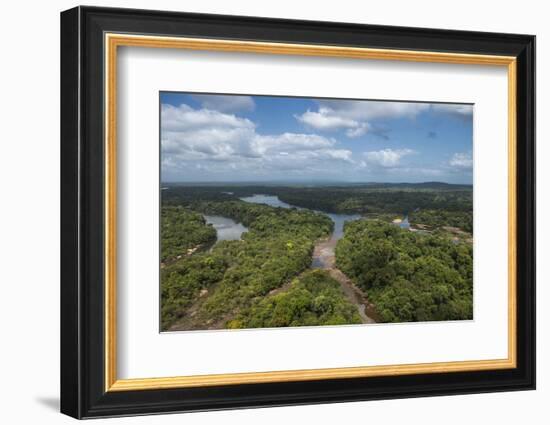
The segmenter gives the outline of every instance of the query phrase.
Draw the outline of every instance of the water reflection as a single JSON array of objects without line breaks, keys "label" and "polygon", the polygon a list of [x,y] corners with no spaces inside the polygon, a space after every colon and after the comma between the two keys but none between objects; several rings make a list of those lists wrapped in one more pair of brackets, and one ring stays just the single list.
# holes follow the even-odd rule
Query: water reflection
[{"label": "water reflection", "polygon": [[361,215],[355,214],[341,214],[325,213],[330,217],[334,223],[334,230],[331,236],[331,240],[337,241],[343,237],[344,233],[344,226],[345,222],[356,220],[361,218]]},{"label": "water reflection", "polygon": [[217,234],[217,242],[225,240],[240,240],[243,233],[248,231],[247,227],[240,223],[238,223],[231,219],[226,217],[214,215],[203,215],[207,223],[212,225],[215,229]]},{"label": "water reflection", "polygon": [[[287,203],[280,200],[278,196],[259,194],[255,194],[247,197],[240,197],[241,200],[249,203],[262,204],[268,205],[273,207],[292,208],[293,206]],[[303,209],[298,207],[294,207],[298,209]]]},{"label": "water reflection", "polygon": [[[361,216],[357,214],[348,214],[326,213],[321,211],[311,210],[319,213],[324,214],[330,217],[334,224],[334,230],[330,239],[332,241],[337,241],[343,237],[343,228],[345,222],[359,219]],[[308,208],[297,207],[280,200],[277,195],[254,194],[253,196],[239,198],[246,202],[260,204],[264,204],[275,207],[288,208],[295,208],[303,210]]]}]

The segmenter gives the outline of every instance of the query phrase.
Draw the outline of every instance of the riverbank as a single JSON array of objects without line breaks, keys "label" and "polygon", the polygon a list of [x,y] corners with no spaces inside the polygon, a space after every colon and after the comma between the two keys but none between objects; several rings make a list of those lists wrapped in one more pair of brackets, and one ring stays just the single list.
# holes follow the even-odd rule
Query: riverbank
[{"label": "riverbank", "polygon": [[[313,254],[308,247],[303,253],[309,260],[309,268],[296,275],[278,287],[273,287],[266,296],[271,297],[285,294],[276,301],[285,303],[285,296],[304,295],[313,297],[315,291],[320,293],[328,289],[337,310],[347,304],[347,312],[335,310],[333,320],[340,321],[338,314],[347,314],[351,311],[355,318],[348,317],[351,323],[372,323],[377,322],[374,309],[365,296],[335,264],[335,248],[338,241],[344,234],[344,226],[346,222],[360,219],[360,215],[330,214],[305,208],[296,208],[279,200],[277,196],[256,195],[240,199],[248,204],[262,204],[274,207],[278,212],[269,212],[268,217],[272,218],[271,214],[290,216],[297,215],[298,220],[285,220],[281,225],[286,229],[293,223],[301,223],[307,217],[316,223],[323,224],[325,229],[321,231],[319,227],[298,227],[301,229],[317,229],[313,240]],[[238,294],[239,290],[230,279],[224,284],[217,284],[195,293],[195,300],[187,309],[185,316],[170,325],[168,330],[175,331],[198,329],[222,329],[231,321],[230,326],[242,326],[243,317],[238,317],[239,310],[232,307],[225,308],[228,304],[227,295],[221,296],[231,288],[232,303],[239,304],[241,299],[248,298],[248,291]],[[212,244],[209,253],[215,255],[215,248],[220,241],[233,241],[242,240],[242,234],[250,230],[238,220],[215,214],[203,214],[204,221],[216,231],[216,242]],[[298,245],[285,243],[287,247],[280,253],[280,245],[273,245],[274,251],[269,250],[273,261],[281,261],[285,264],[299,264],[296,257]],[[293,289],[292,282],[301,276],[311,284],[316,283],[304,293]],[[316,269],[326,272],[324,279],[312,278],[307,274]],[[275,279],[264,279],[268,270],[262,266],[262,276],[258,276],[260,282],[275,283]],[[255,267],[260,253],[256,252],[250,259],[250,266]],[[254,290],[262,290],[255,281]],[[345,304],[338,304],[337,299],[346,300]],[[280,274],[282,270],[278,269],[269,273]],[[262,308],[269,310],[272,306],[265,304]],[[309,215],[304,215],[304,211],[311,211]],[[239,263],[240,269],[246,267]],[[329,219],[333,226],[328,226]],[[331,322],[327,315],[326,321]],[[305,303],[312,308],[312,304]],[[314,314],[321,314],[316,310]]]},{"label": "riverbank", "polygon": [[[315,210],[310,210],[318,213],[323,214],[329,217],[332,221],[334,225],[333,231],[330,237],[319,240],[315,245],[313,255],[311,269],[322,269],[328,271],[333,278],[340,283],[343,292],[348,299],[357,309],[363,323],[375,323],[377,316],[374,307],[367,299],[364,293],[352,283],[352,281],[340,270],[335,266],[335,248],[338,240],[342,238],[344,234],[344,226],[346,222],[356,220],[362,217],[356,214],[345,214],[327,213]],[[245,202],[263,204],[281,208],[287,208],[308,209],[294,206],[280,200],[278,196],[261,194],[255,194],[252,196],[239,198]]]},{"label": "riverbank", "polygon": [[351,303],[356,307],[363,323],[377,323],[377,317],[375,308],[368,300],[365,294],[358,288],[352,282],[341,270],[336,267],[335,262],[335,250],[337,239],[331,237],[328,239],[323,239],[317,242],[314,249],[311,268],[315,268],[328,271],[332,278],[339,282],[343,292]]}]

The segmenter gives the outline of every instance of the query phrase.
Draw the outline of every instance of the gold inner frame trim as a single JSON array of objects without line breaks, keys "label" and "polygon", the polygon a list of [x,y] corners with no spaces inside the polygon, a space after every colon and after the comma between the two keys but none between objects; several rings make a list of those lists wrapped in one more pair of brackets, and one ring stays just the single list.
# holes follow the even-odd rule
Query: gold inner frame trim
[{"label": "gold inner frame trim", "polygon": [[[106,33],[104,41],[105,51],[105,141],[105,309],[105,391],[126,391],[279,382],[404,375],[423,373],[444,373],[466,371],[477,371],[515,368],[517,364],[516,277],[517,247],[516,142],[516,92],[517,78],[515,57],[471,54],[332,46],[209,39],[168,37]],[[508,79],[508,357],[504,359],[463,361],[352,367],[240,373],[125,379],[117,379],[116,271],[117,257],[116,227],[117,195],[116,163],[117,111],[117,51],[120,46],[272,54],[380,60],[502,66],[507,67]]]}]

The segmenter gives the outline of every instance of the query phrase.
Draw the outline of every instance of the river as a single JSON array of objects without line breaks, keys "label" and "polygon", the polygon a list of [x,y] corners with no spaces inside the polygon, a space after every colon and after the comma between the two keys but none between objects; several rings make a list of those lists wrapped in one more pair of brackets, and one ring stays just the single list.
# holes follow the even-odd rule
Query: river
[{"label": "river", "polygon": [[[327,270],[331,276],[341,284],[343,292],[356,307],[363,323],[376,323],[376,313],[373,305],[368,302],[366,295],[351,282],[349,278],[335,266],[335,248],[338,240],[342,238],[344,233],[343,227],[346,222],[358,219],[362,216],[355,214],[344,214],[328,213],[312,210],[330,217],[334,224],[332,235],[315,243],[311,267],[314,268]],[[206,221],[216,229],[218,241],[225,240],[240,240],[243,233],[249,230],[244,226],[227,217],[204,215]],[[278,196],[261,194],[253,194],[255,195],[239,198],[245,202],[268,205],[273,207],[292,208],[303,210],[308,208],[297,207],[280,200]]]},{"label": "river", "polygon": [[[339,239],[343,238],[344,230],[344,225],[346,222],[359,219],[362,216],[355,214],[346,214],[326,213],[321,211],[311,210],[315,212],[327,215],[334,223],[334,228],[332,234],[324,240],[318,242],[315,247],[312,262],[312,268],[330,269],[334,267],[335,247]],[[214,215],[204,215],[207,223],[212,224],[217,233],[217,241],[228,240],[240,240],[243,233],[249,231],[244,225],[226,217]],[[262,204],[268,205],[273,207],[288,208],[286,209],[295,208],[303,211],[308,208],[294,206],[283,201],[274,195],[254,194],[253,196],[241,197],[241,200],[249,203]]]},{"label": "river", "polygon": [[[357,214],[344,214],[328,213],[316,210],[310,210],[319,213],[324,214],[330,217],[334,224],[334,229],[330,239],[337,241],[342,238],[344,233],[343,229],[345,222],[359,219],[361,216]],[[288,208],[295,208],[301,210],[306,210],[309,208],[297,207],[280,200],[278,196],[272,195],[256,194],[252,196],[239,198],[246,202],[260,204],[264,204],[275,207]]]},{"label": "river", "polygon": [[[341,214],[329,213],[313,210],[312,211],[324,214],[330,217],[334,224],[334,228],[333,233],[329,237],[319,241],[315,244],[311,267],[326,270],[333,278],[339,282],[344,293],[351,303],[356,307],[361,318],[362,323],[375,323],[377,318],[376,312],[374,307],[368,300],[365,294],[351,282],[351,280],[340,270],[335,266],[335,248],[338,240],[342,238],[344,234],[344,225],[346,222],[359,219],[362,216],[355,214]],[[269,205],[275,207],[305,209],[307,208],[296,207],[280,200],[277,196],[260,194],[256,194],[252,196],[239,198],[246,202]]]},{"label": "river", "polygon": [[217,237],[217,242],[225,240],[240,240],[243,233],[248,231],[248,228],[244,226],[244,225],[226,217],[214,215],[203,215],[207,223],[212,225],[216,231]]},{"label": "river", "polygon": [[[327,215],[334,222],[334,228],[333,232],[329,238],[318,243],[315,248],[312,263],[312,268],[319,268],[328,269],[334,267],[334,251],[337,241],[343,237],[344,231],[343,229],[345,222],[359,219],[362,216],[355,214],[345,214],[327,213],[313,209],[312,211]],[[248,203],[264,204],[275,207],[288,208],[294,208],[304,210],[308,208],[297,207],[280,200],[278,196],[261,194],[256,194],[252,196],[239,198]]]}]

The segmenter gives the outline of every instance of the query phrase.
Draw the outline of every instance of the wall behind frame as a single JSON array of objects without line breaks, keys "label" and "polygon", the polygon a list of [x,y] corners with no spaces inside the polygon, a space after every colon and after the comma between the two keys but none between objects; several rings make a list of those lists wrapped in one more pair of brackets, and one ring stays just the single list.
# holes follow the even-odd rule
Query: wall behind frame
[{"label": "wall behind frame", "polygon": [[[4,349],[0,355],[0,373],[3,378],[0,394],[5,402],[0,416],[3,422],[16,424],[34,421],[44,424],[74,423],[73,419],[58,414],[59,349],[59,12],[79,4],[73,1],[55,0],[50,2],[12,2],[5,6],[0,27],[3,42],[0,85],[2,121],[0,129],[0,182],[3,199],[0,215],[0,254],[3,261],[0,270],[0,324]],[[550,309],[543,309],[542,300],[550,299],[550,289],[543,284],[550,281],[550,265],[541,260],[538,265],[538,391],[522,392],[282,408],[112,419],[107,423],[142,424],[220,424],[232,425],[298,423],[334,424],[343,421],[385,424],[462,424],[488,421],[501,424],[543,423],[549,415],[543,404],[550,396],[550,365],[544,360],[550,358]],[[360,2],[349,0],[331,2],[283,0],[269,2],[208,0],[106,1],[89,2],[101,6],[146,8],[287,18],[486,31],[528,33],[537,35],[538,118],[550,115],[549,99],[540,95],[550,93],[550,83],[545,76],[550,75],[550,35],[543,3],[531,0],[521,2],[497,1],[482,2],[469,0],[447,4],[432,0],[380,2]],[[550,169],[545,163],[550,157],[550,144],[540,143],[538,147],[538,188],[550,185]],[[550,257],[550,230],[540,225],[538,236],[539,260]],[[550,216],[550,200],[538,190],[538,217]],[[550,140],[550,124],[539,118],[537,140]]]}]

